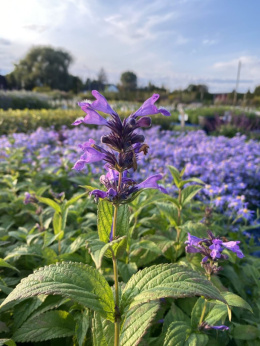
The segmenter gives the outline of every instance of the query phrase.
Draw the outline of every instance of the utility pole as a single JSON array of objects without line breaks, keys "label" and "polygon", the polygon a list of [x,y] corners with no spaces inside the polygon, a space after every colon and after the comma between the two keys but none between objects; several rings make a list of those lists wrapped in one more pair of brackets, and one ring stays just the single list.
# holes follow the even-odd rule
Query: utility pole
[{"label": "utility pole", "polygon": [[235,106],[237,101],[237,92],[239,83],[240,75],[241,66],[241,62],[239,59],[238,66],[237,77],[235,90],[234,93],[233,105]]}]

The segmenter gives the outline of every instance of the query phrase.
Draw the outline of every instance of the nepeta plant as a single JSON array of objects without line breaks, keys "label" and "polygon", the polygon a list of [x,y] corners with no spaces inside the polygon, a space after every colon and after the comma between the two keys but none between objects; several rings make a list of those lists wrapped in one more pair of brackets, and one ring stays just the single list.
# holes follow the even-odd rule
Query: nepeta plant
[{"label": "nepeta plant", "polygon": [[[208,339],[204,332],[212,327],[208,320],[201,318],[198,322],[197,317],[203,299],[213,300],[226,310],[225,304],[240,306],[233,294],[231,299],[222,293],[207,279],[186,265],[164,263],[147,267],[134,274],[126,284],[121,284],[118,272],[118,261],[126,262],[125,253],[131,243],[131,233],[129,229],[129,222],[130,211],[128,206],[144,189],[156,189],[163,193],[168,193],[158,182],[163,176],[159,174],[152,175],[142,182],[135,181],[131,176],[131,172],[136,170],[139,156],[148,154],[148,146],[143,135],[138,134],[137,129],[151,127],[151,118],[147,116],[160,113],[166,116],[171,114],[163,108],[157,108],[154,104],[160,96],[155,94],[145,102],[138,110],[122,121],[103,96],[96,91],[92,91],[96,99],[92,102],[82,102],[78,104],[87,115],[76,120],[73,125],[92,124],[108,127],[108,133],[102,136],[100,144],[91,139],[81,145],[82,155],[72,168],[81,172],[87,164],[104,161],[106,173],[99,178],[104,190],[88,187],[90,195],[98,202],[98,238],[91,243],[95,249],[92,254],[96,267],[77,262],[64,262],[40,268],[23,280],[9,295],[2,304],[2,311],[7,310],[26,299],[37,296],[39,300],[45,295],[58,295],[72,302],[69,311],[77,310],[75,320],[69,312],[59,310],[46,312],[46,309],[60,306],[62,302],[48,301],[38,308],[35,319],[31,317],[15,330],[13,339],[20,342],[29,341],[36,342],[58,337],[75,335],[78,344],[83,346],[89,319],[91,320],[92,340],[93,345],[133,346],[138,344],[160,310],[165,298],[180,298],[201,296],[194,308],[194,316],[190,325],[181,320],[166,324],[167,331],[162,333],[164,346],[175,345],[178,340],[190,342],[197,345],[201,342],[205,345]],[[182,189],[186,183],[202,182],[197,179],[181,181],[181,174],[170,168],[179,190],[179,198],[171,200],[178,210],[177,220],[174,224],[178,230],[177,242],[180,241],[181,208],[191,200],[200,187],[194,186]],[[39,201],[52,207],[55,211],[53,219],[57,235],[64,235],[67,211],[72,202],[51,203],[49,199],[36,197]],[[112,258],[114,283],[112,287],[101,269],[103,257]],[[32,196],[27,194],[25,203],[32,202]],[[107,114],[111,117],[106,120],[99,112]],[[42,322],[45,328],[39,328]],[[205,310],[199,315],[204,316]],[[51,330],[50,334],[45,330]]]}]

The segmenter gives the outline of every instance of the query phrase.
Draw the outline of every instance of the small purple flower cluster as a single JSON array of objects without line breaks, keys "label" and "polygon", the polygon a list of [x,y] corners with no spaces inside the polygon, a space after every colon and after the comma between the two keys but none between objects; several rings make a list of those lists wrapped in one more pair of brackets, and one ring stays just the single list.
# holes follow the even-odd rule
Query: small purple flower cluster
[{"label": "small purple flower cluster", "polygon": [[214,236],[212,232],[208,230],[208,238],[199,238],[188,233],[188,239],[185,243],[187,244],[186,249],[186,253],[200,253],[204,256],[202,260],[202,264],[204,264],[208,261],[212,261],[216,262],[219,260],[224,260],[228,259],[228,255],[222,253],[224,249],[230,250],[236,254],[239,258],[243,258],[244,255],[238,245],[241,241],[225,241],[224,240]]},{"label": "small purple flower cluster", "polygon": [[[161,113],[166,116],[170,116],[169,112],[162,108],[158,109],[154,104],[158,99],[159,95],[155,94],[145,102],[138,110],[122,121],[117,113],[110,106],[104,96],[95,90],[91,92],[96,99],[93,103],[89,101],[79,103],[79,105],[86,114],[84,118],[78,118],[72,125],[78,125],[84,123],[105,126],[110,130],[110,133],[106,134],[101,137],[101,142],[106,148],[96,144],[95,140],[91,139],[79,146],[83,152],[80,158],[75,164],[73,168],[78,171],[83,170],[86,164],[103,161],[107,162],[104,167],[107,171],[106,175],[101,176],[100,181],[106,189],[106,191],[96,189],[90,192],[96,199],[100,198],[105,199],[117,204],[126,202],[136,192],[146,188],[158,189],[167,194],[167,191],[161,187],[156,182],[164,177],[160,174],[153,175],[138,185],[132,178],[127,177],[130,170],[136,171],[138,156],[142,153],[146,156],[149,146],[144,143],[145,139],[144,135],[139,134],[135,131],[140,128],[147,128],[151,126],[151,118],[146,115],[149,115]],[[110,115],[109,119],[103,118],[97,111]]]}]

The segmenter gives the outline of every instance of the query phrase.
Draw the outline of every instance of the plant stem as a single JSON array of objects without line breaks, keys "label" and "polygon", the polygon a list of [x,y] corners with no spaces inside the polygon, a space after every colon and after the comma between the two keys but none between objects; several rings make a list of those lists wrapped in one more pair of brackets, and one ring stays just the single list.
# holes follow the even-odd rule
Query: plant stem
[{"label": "plant stem", "polygon": [[179,187],[178,199],[179,205],[178,212],[178,216],[177,223],[178,225],[176,229],[177,229],[177,236],[176,241],[179,242],[180,235],[180,231],[179,226],[181,222],[181,206],[180,208],[181,204],[181,192],[182,192],[180,188]]},{"label": "plant stem", "polygon": [[203,321],[205,315],[206,309],[207,301],[205,300],[204,306],[202,311],[199,323],[199,325],[201,325]]},{"label": "plant stem", "polygon": [[[115,327],[114,346],[119,346],[119,342],[120,322],[119,301],[119,292],[118,277],[118,273],[117,260],[113,253],[112,257],[113,263],[114,278],[115,290]],[[112,236],[114,240],[116,237],[116,226],[118,211],[118,205],[114,205],[114,214],[113,221]],[[118,190],[119,192],[121,186],[122,180],[122,174],[120,171],[118,179]]]}]

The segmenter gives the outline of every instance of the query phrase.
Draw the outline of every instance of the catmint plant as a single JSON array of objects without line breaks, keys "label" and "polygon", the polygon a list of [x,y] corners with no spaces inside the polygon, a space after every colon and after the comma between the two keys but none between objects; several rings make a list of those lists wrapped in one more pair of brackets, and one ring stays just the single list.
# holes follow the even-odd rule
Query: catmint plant
[{"label": "catmint plant", "polygon": [[[127,283],[121,284],[118,269],[118,261],[124,262],[126,252],[131,242],[131,233],[129,232],[130,212],[128,205],[141,193],[147,189],[154,189],[164,194],[177,210],[177,219],[173,219],[172,224],[177,230],[177,244],[183,240],[182,219],[182,210],[201,188],[202,182],[197,178],[182,180],[184,170],[180,172],[169,167],[178,190],[178,199],[168,197],[166,189],[157,183],[163,178],[162,172],[147,177],[141,183],[132,176],[138,167],[138,160],[149,151],[144,135],[139,133],[138,129],[151,127],[151,115],[160,113],[165,116],[171,116],[167,109],[155,107],[155,103],[160,95],[155,94],[145,102],[138,110],[122,120],[98,91],[92,91],[95,102],[86,101],[78,103],[86,116],[77,119],[72,125],[92,124],[106,127],[108,132],[103,134],[99,142],[91,138],[80,145],[81,155],[72,168],[76,171],[84,173],[86,165],[98,162],[104,164],[104,174],[100,178],[101,188],[87,186],[88,193],[98,203],[97,232],[86,233],[80,240],[84,246],[92,241],[95,246],[92,254],[93,263],[67,262],[62,250],[68,246],[63,238],[66,231],[67,215],[70,207],[80,198],[85,198],[86,192],[67,201],[63,194],[54,196],[55,201],[48,198],[26,194],[25,203],[31,202],[36,198],[39,202],[47,205],[53,209],[53,227],[55,236],[59,240],[58,259],[65,260],[40,268],[20,282],[1,304],[2,313],[24,300],[38,296],[38,300],[29,301],[27,309],[36,309],[35,321],[32,316],[16,328],[12,337],[17,342],[37,342],[65,336],[74,336],[80,346],[84,344],[88,327],[91,323],[92,345],[134,346],[139,344],[160,311],[162,303],[167,298],[173,299],[195,297],[203,297],[226,306],[235,304],[236,298],[234,294],[231,299],[217,288],[211,281],[185,264],[171,263],[163,263],[144,268],[131,276]],[[166,324],[167,331],[162,333],[162,346],[173,345],[179,340],[198,345],[202,340],[205,345],[208,339],[204,332],[210,329],[226,329],[224,325],[214,327],[202,318],[197,322],[197,308],[193,307],[194,315],[190,324],[181,320]],[[215,237],[210,233],[207,239],[195,238],[189,234],[187,248],[191,253],[199,252],[204,254],[204,266],[208,261],[226,258],[222,251],[226,248],[238,254],[239,258],[243,256],[236,242],[227,242]],[[69,312],[60,310],[46,311],[46,305],[52,309],[66,303],[55,301],[41,305],[42,295],[57,295],[66,301],[74,302],[69,307]],[[104,256],[112,260],[114,284],[112,288],[109,279],[104,274],[101,267]],[[42,322],[45,327],[39,329]],[[198,298],[199,305],[203,298]],[[182,333],[179,337],[180,326]],[[110,116],[105,119],[104,114]],[[201,185],[187,185],[193,183]]]}]

